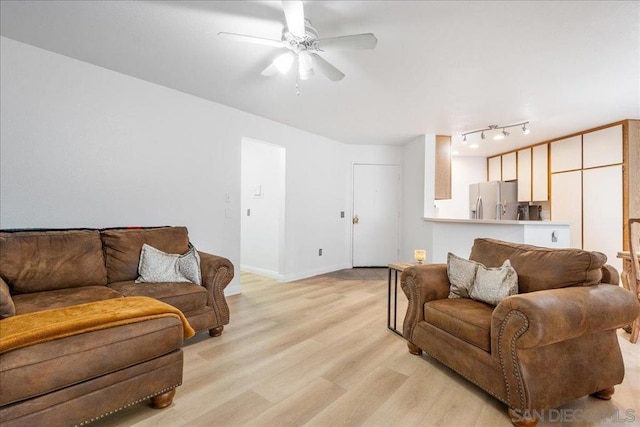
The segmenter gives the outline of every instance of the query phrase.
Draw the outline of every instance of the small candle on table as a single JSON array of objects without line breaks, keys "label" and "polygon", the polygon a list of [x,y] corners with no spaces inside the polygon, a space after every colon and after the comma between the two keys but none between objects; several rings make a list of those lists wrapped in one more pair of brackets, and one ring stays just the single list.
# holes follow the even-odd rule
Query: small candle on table
[{"label": "small candle on table", "polygon": [[426,251],[424,250],[415,250],[414,253],[414,258],[417,262],[418,264],[422,264],[423,262],[426,258]]}]

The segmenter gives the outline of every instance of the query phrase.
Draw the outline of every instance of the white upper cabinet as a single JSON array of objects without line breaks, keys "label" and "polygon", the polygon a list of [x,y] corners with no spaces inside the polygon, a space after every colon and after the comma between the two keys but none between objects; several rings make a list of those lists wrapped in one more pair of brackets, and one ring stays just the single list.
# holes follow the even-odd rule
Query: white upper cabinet
[{"label": "white upper cabinet", "polygon": [[512,152],[502,156],[502,181],[512,181],[517,179],[517,169],[516,152]]},{"label": "white upper cabinet", "polygon": [[501,156],[495,156],[497,157],[492,157],[488,159],[488,181],[498,181],[502,180],[502,164],[501,160],[502,160]]},{"label": "white upper cabinet", "polygon": [[548,190],[548,144],[541,145],[533,146],[532,153],[532,194],[531,201],[545,201],[549,199]]},{"label": "white upper cabinet", "polygon": [[517,189],[519,202],[528,202],[532,200],[532,183],[531,179],[532,169],[532,150],[530,148],[517,151],[517,176],[518,184]]},{"label": "white upper cabinet", "polygon": [[588,133],[583,135],[583,168],[587,168],[623,163],[622,125],[617,126],[611,127]]},{"label": "white upper cabinet", "polygon": [[578,135],[573,137],[557,141],[551,143],[551,173],[573,170],[582,169],[582,136]]}]

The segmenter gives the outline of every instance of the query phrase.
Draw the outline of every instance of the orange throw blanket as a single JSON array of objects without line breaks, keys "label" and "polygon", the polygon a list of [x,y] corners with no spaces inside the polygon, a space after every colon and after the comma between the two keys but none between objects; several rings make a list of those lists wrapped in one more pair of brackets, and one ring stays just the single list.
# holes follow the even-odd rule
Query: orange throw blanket
[{"label": "orange throw blanket", "polygon": [[0,354],[23,347],[83,333],[163,317],[176,317],[183,321],[185,339],[195,335],[194,331],[181,311],[172,306],[150,297],[124,297],[82,304],[68,307],[16,315],[0,321]]}]

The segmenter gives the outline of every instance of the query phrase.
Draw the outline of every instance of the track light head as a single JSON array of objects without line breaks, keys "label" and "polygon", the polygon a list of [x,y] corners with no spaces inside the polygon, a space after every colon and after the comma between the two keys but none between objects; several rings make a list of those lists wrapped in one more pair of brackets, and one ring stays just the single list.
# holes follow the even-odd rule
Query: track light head
[{"label": "track light head", "polygon": [[483,139],[484,141],[485,137],[484,131],[481,131],[481,139]]},{"label": "track light head", "polygon": [[522,130],[524,135],[528,135],[530,133],[530,129],[528,128],[527,127],[527,123],[524,123],[522,127]]},{"label": "track light head", "polygon": [[467,137],[465,133],[463,136],[463,142],[466,143],[467,141]]}]

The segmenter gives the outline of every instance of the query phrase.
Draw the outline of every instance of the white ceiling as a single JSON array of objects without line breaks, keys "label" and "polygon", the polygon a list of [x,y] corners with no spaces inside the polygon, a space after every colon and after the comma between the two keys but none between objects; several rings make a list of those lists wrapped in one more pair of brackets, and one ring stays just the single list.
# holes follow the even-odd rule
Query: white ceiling
[{"label": "white ceiling", "polygon": [[[373,31],[379,40],[376,49],[328,53],[322,55],[347,75],[342,81],[332,82],[320,75],[301,83],[301,94],[296,96],[294,74],[265,78],[259,73],[279,51],[271,47],[234,42],[217,37],[219,31],[279,39],[284,21],[280,2],[228,1],[1,1],[1,32],[3,36],[255,114],[346,143],[361,144],[400,144],[420,134],[442,134],[454,136],[454,148],[464,155],[489,155],[627,118],[640,118],[640,2],[584,1],[561,2],[493,1],[304,1],[305,14],[323,38]],[[532,133],[525,137],[515,127],[506,141],[480,140],[478,134],[468,140],[481,143],[475,151],[461,143],[461,133],[495,124],[504,125],[529,120]]]}]

